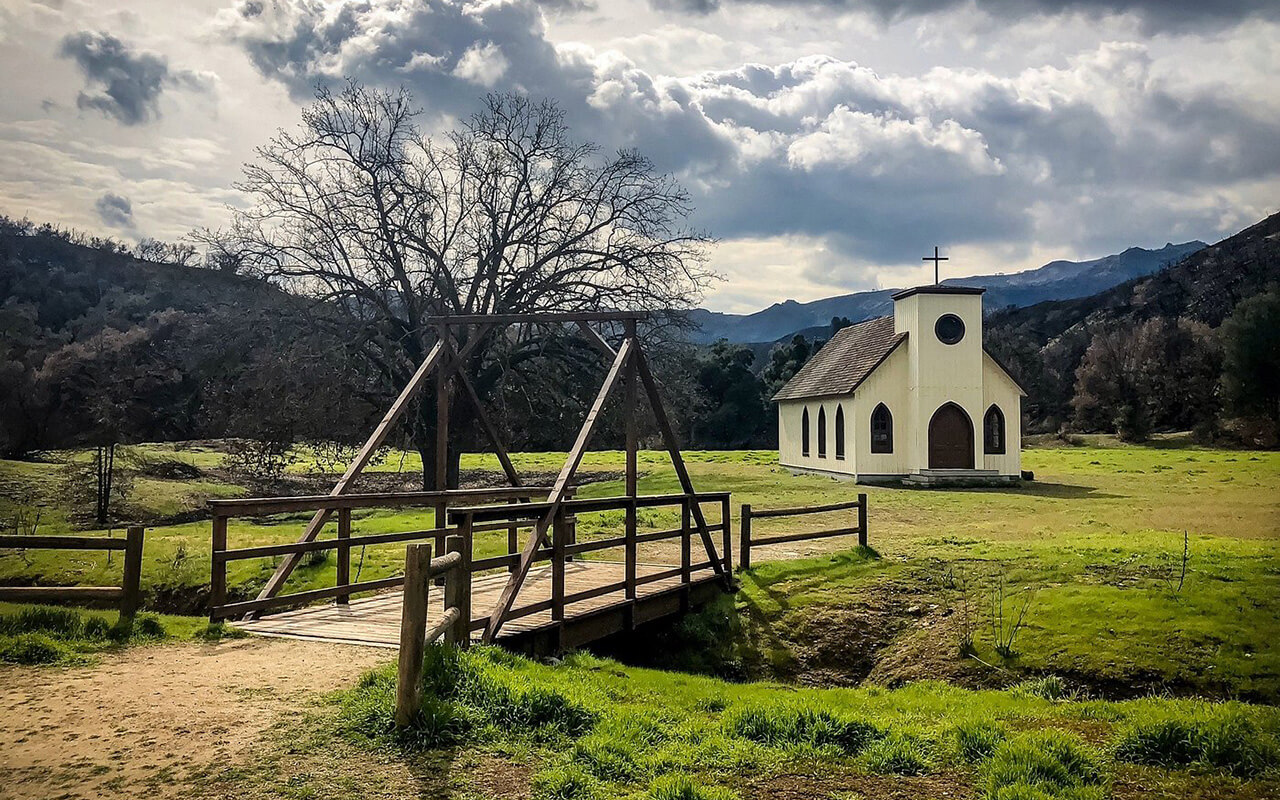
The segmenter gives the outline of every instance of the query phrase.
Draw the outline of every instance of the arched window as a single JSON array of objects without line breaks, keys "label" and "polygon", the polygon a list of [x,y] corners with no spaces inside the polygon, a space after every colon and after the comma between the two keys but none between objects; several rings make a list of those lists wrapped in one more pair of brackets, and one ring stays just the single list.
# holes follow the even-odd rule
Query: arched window
[{"label": "arched window", "polygon": [[837,405],[835,421],[835,458],[842,461],[845,457],[845,423],[842,405]]},{"label": "arched window", "polygon": [[988,410],[984,417],[984,453],[989,454],[1004,454],[1006,450],[1005,419],[1001,410],[994,403]]},{"label": "arched window", "polygon": [[893,453],[893,422],[891,412],[882,402],[873,411],[871,417],[871,453]]},{"label": "arched window", "polygon": [[827,427],[825,411],[825,407],[820,406],[818,414],[817,445],[817,454],[819,458],[825,458],[827,454],[827,449],[826,445],[827,437]]},{"label": "arched window", "polygon": [[802,456],[808,457],[810,453],[810,422],[808,410],[806,406],[803,410],[801,424]]}]

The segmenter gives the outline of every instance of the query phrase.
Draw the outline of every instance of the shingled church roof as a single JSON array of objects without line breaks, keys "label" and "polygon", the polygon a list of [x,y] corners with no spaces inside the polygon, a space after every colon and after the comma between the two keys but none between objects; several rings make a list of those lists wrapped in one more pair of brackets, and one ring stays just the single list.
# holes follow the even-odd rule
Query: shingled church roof
[{"label": "shingled church roof", "polygon": [[774,401],[820,396],[851,394],[907,337],[907,333],[896,333],[893,316],[883,316],[841,329],[821,348],[773,398]]}]

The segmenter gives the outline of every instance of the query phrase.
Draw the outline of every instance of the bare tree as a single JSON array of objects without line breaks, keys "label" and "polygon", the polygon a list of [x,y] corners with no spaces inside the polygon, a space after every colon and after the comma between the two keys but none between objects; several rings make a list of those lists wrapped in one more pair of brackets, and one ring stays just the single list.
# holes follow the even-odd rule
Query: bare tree
[{"label": "bare tree", "polygon": [[[438,140],[421,135],[409,93],[372,90],[350,81],[338,94],[321,87],[296,132],[281,132],[259,151],[239,187],[255,200],[251,208],[238,213],[231,231],[203,238],[220,242],[219,251],[237,253],[240,268],[322,301],[360,324],[361,351],[390,386],[402,386],[439,336],[426,319],[433,315],[624,309],[677,309],[691,306],[710,277],[703,264],[707,236],[683,226],[691,208],[687,192],[640,154],[626,150],[603,158],[596,146],[573,141],[558,107],[516,94],[490,94],[472,119]],[[412,435],[425,464],[434,463],[434,400],[428,397],[411,420]],[[482,362],[499,341],[495,338],[476,347],[473,358]],[[503,359],[511,359],[512,339],[505,339]]]}]

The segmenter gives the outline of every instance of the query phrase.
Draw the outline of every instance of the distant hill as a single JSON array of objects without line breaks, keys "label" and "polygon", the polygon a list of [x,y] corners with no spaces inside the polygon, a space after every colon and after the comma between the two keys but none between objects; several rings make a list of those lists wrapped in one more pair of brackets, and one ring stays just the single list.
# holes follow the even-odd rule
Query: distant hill
[{"label": "distant hill", "polygon": [[1241,301],[1280,284],[1280,214],[1276,214],[1216,244],[1198,250],[1167,269],[1129,280],[1091,296],[1043,302],[1021,308],[1004,308],[989,314],[985,327],[986,345],[1010,368],[1029,393],[1027,408],[1033,427],[1042,423],[1051,426],[1065,416],[1077,368],[1094,332],[1115,326],[1134,326],[1153,318],[1188,318],[1216,329]]},{"label": "distant hill", "polygon": [[[1205,242],[1193,241],[1180,244],[1168,244],[1154,251],[1134,246],[1121,253],[1086,261],[1053,261],[1039,268],[1011,274],[987,275],[944,280],[944,284],[986,287],[985,306],[989,312],[1009,306],[1027,306],[1047,300],[1063,300],[1089,296],[1128,280],[1151,274],[1204,248]],[[854,322],[889,313],[892,305],[891,296],[897,289],[886,289],[838,296],[805,303],[788,300],[752,314],[742,315],[728,314],[700,309],[690,312],[690,320],[699,326],[695,341],[707,343],[722,338],[741,343],[773,342],[801,332],[821,334],[834,316],[847,317]]]}]

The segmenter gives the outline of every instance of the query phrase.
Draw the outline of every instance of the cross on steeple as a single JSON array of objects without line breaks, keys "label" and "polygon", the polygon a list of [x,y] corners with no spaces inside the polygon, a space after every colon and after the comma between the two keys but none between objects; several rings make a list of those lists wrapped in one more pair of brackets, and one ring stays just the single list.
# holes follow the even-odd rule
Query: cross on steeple
[{"label": "cross on steeple", "polygon": [[935,245],[933,257],[923,257],[921,261],[933,261],[935,268],[935,285],[939,284],[939,262],[945,260],[949,260],[949,257],[939,257],[939,248]]}]

